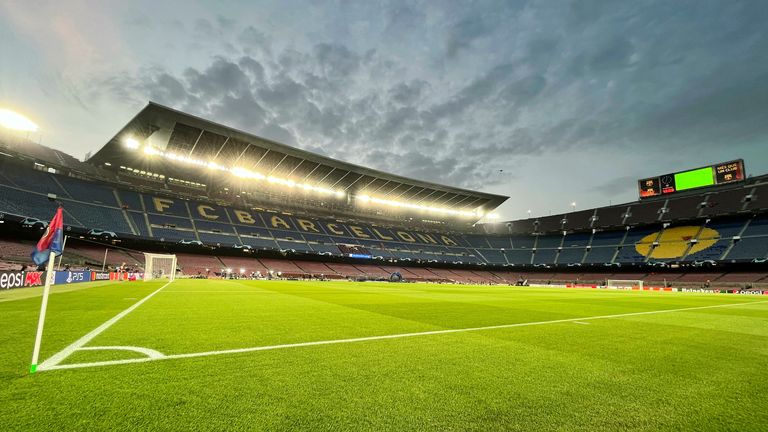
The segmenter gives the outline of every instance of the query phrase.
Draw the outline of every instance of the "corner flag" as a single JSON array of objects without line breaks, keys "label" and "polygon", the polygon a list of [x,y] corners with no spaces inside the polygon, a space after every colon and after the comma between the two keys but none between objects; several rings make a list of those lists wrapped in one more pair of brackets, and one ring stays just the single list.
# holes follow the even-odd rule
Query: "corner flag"
[{"label": "corner flag", "polygon": [[63,208],[59,207],[43,235],[37,244],[31,255],[32,260],[39,266],[47,262],[52,251],[57,256],[61,255],[63,247]]},{"label": "corner flag", "polygon": [[61,255],[63,251],[63,210],[60,205],[45,232],[37,244],[31,255],[32,259],[38,266],[48,262],[45,283],[43,291],[41,307],[30,369],[30,373],[36,373],[42,337],[49,293],[54,277],[53,269],[55,256]]}]

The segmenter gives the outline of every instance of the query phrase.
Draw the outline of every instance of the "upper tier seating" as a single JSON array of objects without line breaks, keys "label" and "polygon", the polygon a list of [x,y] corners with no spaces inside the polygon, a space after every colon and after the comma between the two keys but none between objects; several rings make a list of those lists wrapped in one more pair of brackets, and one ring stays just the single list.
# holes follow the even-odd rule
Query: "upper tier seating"
[{"label": "upper tier seating", "polygon": [[736,213],[742,209],[744,205],[744,198],[746,194],[744,190],[738,190],[736,191],[720,192],[709,194],[705,205],[701,210],[701,216],[710,216]]},{"label": "upper tier seating", "polygon": [[[0,185],[0,211],[18,215],[36,218],[47,222],[51,219],[57,208],[57,204],[55,202],[48,200],[45,196],[33,194],[16,189]],[[65,219],[65,223],[81,226],[78,221],[72,221]]]},{"label": "upper tier seating", "polygon": [[592,227],[593,217],[595,213],[595,209],[589,209],[591,210],[586,210],[570,213],[566,215],[566,222],[564,226],[565,229],[570,230],[576,231],[581,230],[586,230]]},{"label": "upper tier seating", "polygon": [[71,198],[88,203],[100,204],[113,207],[119,207],[113,192],[114,189],[108,186],[93,183],[74,178],[70,178],[62,176],[56,176],[55,178],[58,182],[68,193]]},{"label": "upper tier seating", "polygon": [[620,206],[616,206],[601,208],[597,208],[596,220],[592,226],[607,227],[617,227],[622,226],[627,212],[628,207],[625,205]]},{"label": "upper tier seating", "polygon": [[747,204],[747,208],[751,210],[764,210],[768,209],[768,184],[763,184],[757,186],[754,191],[752,200]]},{"label": "upper tier seating", "polygon": [[564,219],[562,215],[558,215],[554,216],[550,216],[542,217],[537,220],[537,232],[542,233],[549,233],[553,232],[562,231],[564,222]]},{"label": "upper tier seating", "polygon": [[626,224],[636,225],[637,224],[649,224],[659,220],[661,210],[664,205],[664,200],[658,200],[656,201],[635,203],[630,206],[629,214],[625,221]]},{"label": "upper tier seating", "polygon": [[685,219],[691,219],[697,217],[701,209],[701,205],[704,201],[704,197],[697,195],[693,196],[674,199],[670,199],[666,207],[665,211],[662,215],[661,220],[666,221]]},{"label": "upper tier seating", "polygon": [[[255,249],[341,255],[338,245],[360,245],[376,257],[401,259],[414,262],[475,263],[495,265],[639,263],[656,261],[747,260],[762,259],[766,254],[762,245],[768,236],[768,215],[750,210],[768,207],[768,184],[755,183],[727,191],[709,190],[697,195],[657,199],[512,222],[499,227],[497,235],[471,233],[459,234],[434,232],[300,216],[271,211],[251,210],[173,196],[166,191],[157,193],[128,191],[124,186],[108,183],[98,183],[20,166],[3,158],[0,175],[0,212],[49,221],[58,204],[45,195],[50,192],[56,194],[65,211],[65,223],[74,227],[115,232],[118,237],[135,235],[173,243],[198,241],[215,247],[238,248],[247,245]],[[692,234],[679,238],[662,238],[670,229],[681,226],[685,219]],[[703,216],[729,212],[734,214],[707,218]],[[742,236],[741,241],[733,241],[734,236]],[[742,200],[749,193],[751,200]]]}]

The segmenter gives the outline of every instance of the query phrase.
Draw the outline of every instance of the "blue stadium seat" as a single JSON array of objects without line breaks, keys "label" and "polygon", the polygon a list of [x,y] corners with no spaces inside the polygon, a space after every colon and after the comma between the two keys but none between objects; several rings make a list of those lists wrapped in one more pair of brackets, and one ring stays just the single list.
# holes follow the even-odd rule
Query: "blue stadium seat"
[{"label": "blue stadium seat", "polygon": [[616,252],[616,246],[611,246],[609,247],[592,247],[591,249],[587,254],[584,260],[584,263],[595,264],[606,263],[610,263],[613,257]]},{"label": "blue stadium seat", "polygon": [[690,262],[704,260],[716,260],[720,259],[723,254],[727,249],[731,243],[731,239],[719,239],[715,244],[710,247],[706,249],[689,255],[685,257],[683,261]]},{"label": "blue stadium seat", "polygon": [[[5,186],[0,186],[0,211],[27,217],[31,217],[43,220],[47,222],[51,219],[58,206],[55,202],[49,201],[45,196],[32,194],[18,190],[18,189]],[[74,225],[81,225],[74,221],[65,219],[65,224]]]},{"label": "blue stadium seat", "polygon": [[205,244],[227,246],[232,246],[241,243],[237,236],[233,235],[229,235],[213,233],[198,232],[199,240]]},{"label": "blue stadium seat", "polygon": [[533,264],[554,264],[557,253],[557,249],[537,249],[534,255],[534,259]]},{"label": "blue stadium seat", "polygon": [[590,245],[594,247],[609,246],[617,246],[621,244],[625,234],[625,230],[620,230],[618,231],[604,231],[598,232],[594,234]]},{"label": "blue stadium seat", "polygon": [[306,242],[290,241],[284,241],[278,240],[277,242],[280,249],[283,250],[293,250],[303,252],[311,252],[313,251],[310,247]]},{"label": "blue stadium seat", "polygon": [[504,255],[500,250],[486,249],[481,249],[483,250],[478,249],[478,251],[482,256],[490,264],[498,264],[502,265],[507,263],[506,259]]},{"label": "blue stadium seat", "polygon": [[487,236],[473,235],[469,234],[463,236],[463,237],[471,247],[480,248],[489,248],[490,246],[486,240]]},{"label": "blue stadium seat", "polygon": [[492,248],[499,249],[512,249],[512,244],[510,236],[488,236],[487,241]]},{"label": "blue stadium seat", "polygon": [[[336,245],[332,244],[309,244],[309,247],[314,251],[318,253],[330,253],[333,255],[341,255],[340,251]],[[387,250],[386,255],[374,253],[372,255],[385,256],[391,256]]]},{"label": "blue stadium seat", "polygon": [[768,236],[768,217],[764,216],[760,216],[755,218],[751,220],[745,231],[742,233],[742,237],[755,236]]},{"label": "blue stadium seat", "polygon": [[118,194],[123,205],[126,206],[130,210],[143,212],[143,208],[141,197],[139,193],[132,191],[122,190],[118,190]]},{"label": "blue stadium seat", "polygon": [[531,264],[532,252],[531,250],[509,250],[504,252],[508,262],[511,264],[520,265]]},{"label": "blue stadium seat", "polygon": [[562,235],[543,235],[539,236],[536,244],[536,248],[539,249],[558,248],[561,244],[563,237]]},{"label": "blue stadium seat", "polygon": [[578,233],[576,234],[568,234],[563,241],[563,247],[583,247],[588,245],[590,240],[592,236],[591,233]]},{"label": "blue stadium seat", "polygon": [[134,226],[138,231],[138,235],[144,237],[149,237],[149,233],[144,215],[143,213],[129,211],[128,214],[132,221]]},{"label": "blue stadium seat", "polygon": [[746,238],[742,238],[740,241],[736,242],[725,258],[728,260],[749,261],[756,258],[765,258],[768,254],[768,238],[764,237],[750,237]]},{"label": "blue stadium seat", "polygon": [[214,222],[201,220],[195,220],[195,226],[198,231],[208,231],[224,233],[229,234],[234,234],[234,229],[232,225],[227,223]]},{"label": "blue stadium seat", "polygon": [[174,229],[166,228],[152,228],[154,239],[161,239],[167,242],[176,242],[180,240],[196,240],[194,232],[190,231],[182,231]]},{"label": "blue stadium seat", "polygon": [[639,254],[636,249],[634,244],[630,243],[626,243],[620,250],[618,254],[615,259],[615,262],[622,263],[641,263],[647,260],[645,256]]},{"label": "blue stadium seat", "polygon": [[183,228],[191,230],[192,229],[192,225],[191,221],[187,218],[174,216],[168,216],[149,213],[148,216],[149,223],[153,226],[153,232],[155,224],[161,228],[165,227],[176,228]]},{"label": "blue stadium seat", "polygon": [[45,194],[52,193],[56,194],[60,197],[67,198],[69,197],[68,193],[63,189],[59,185],[54,179],[52,174],[35,170],[31,167],[28,169],[24,169],[12,164],[3,164],[2,169],[4,176],[13,183],[9,186],[14,186],[26,190]]},{"label": "blue stadium seat", "polygon": [[585,253],[585,248],[564,248],[558,256],[557,263],[560,264],[564,264],[581,263]]},{"label": "blue stadium seat", "polygon": [[111,208],[69,201],[64,203],[65,210],[80,222],[83,227],[111,231],[118,233],[122,233],[133,234],[124,216],[122,211],[116,208]]},{"label": "blue stadium seat", "polygon": [[114,195],[113,188],[101,184],[97,184],[92,182],[88,182],[78,179],[61,176],[55,177],[73,199],[89,203],[101,204],[113,207],[119,207]]},{"label": "blue stadium seat", "polygon": [[241,234],[242,243],[250,246],[256,249],[267,250],[275,250],[279,249],[277,244],[274,240],[265,238],[258,237],[254,237]]},{"label": "blue stadium seat", "polygon": [[536,236],[511,236],[512,245],[513,249],[532,249],[536,240]]}]

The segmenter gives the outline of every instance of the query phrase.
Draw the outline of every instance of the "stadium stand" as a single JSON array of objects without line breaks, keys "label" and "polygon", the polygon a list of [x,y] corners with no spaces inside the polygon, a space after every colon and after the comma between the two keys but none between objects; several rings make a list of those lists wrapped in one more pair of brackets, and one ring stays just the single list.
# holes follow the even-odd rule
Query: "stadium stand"
[{"label": "stadium stand", "polygon": [[[117,246],[178,251],[180,268],[195,275],[211,269],[233,268],[300,276],[357,277],[383,278],[395,271],[412,280],[516,283],[521,276],[541,281],[568,281],[580,278],[602,279],[604,269],[623,274],[622,279],[660,277],[650,267],[663,265],[684,267],[760,263],[768,257],[768,176],[757,176],[733,185],[712,187],[688,193],[554,215],[478,225],[476,217],[465,219],[449,216],[431,218],[418,211],[398,210],[359,204],[364,192],[373,191],[390,198],[434,201],[434,206],[465,202],[461,210],[482,208],[488,212],[505,201],[506,197],[433,184],[354,166],[272,142],[152,104],[86,162],[33,143],[23,146],[0,143],[0,211],[4,218],[0,234],[11,233],[30,240],[39,235],[58,205],[63,206],[69,235],[116,246],[108,256],[107,265],[142,262],[139,256],[117,251]],[[269,186],[269,181],[252,186],[242,179],[197,172],[196,166],[177,166],[170,160],[154,160],[125,148],[119,137],[124,131],[151,130],[156,118],[163,118],[170,127],[166,154],[187,154],[186,159],[209,158],[215,166],[243,157],[254,166],[268,167],[274,175],[304,180],[306,188],[325,183],[346,199],[308,193],[293,179],[290,187]],[[662,280],[679,282],[729,281],[730,267],[721,272],[681,271]],[[70,251],[82,264],[103,262],[96,247],[74,243]],[[28,253],[11,242],[3,242],[0,257],[15,264],[27,261]],[[578,273],[580,266],[590,267],[590,272]],[[203,143],[189,142],[205,135]]]}]

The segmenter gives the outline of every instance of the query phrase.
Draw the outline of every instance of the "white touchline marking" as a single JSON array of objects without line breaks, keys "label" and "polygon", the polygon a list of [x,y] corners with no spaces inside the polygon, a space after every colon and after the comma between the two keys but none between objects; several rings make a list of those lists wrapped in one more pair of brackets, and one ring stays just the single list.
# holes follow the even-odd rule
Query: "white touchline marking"
[{"label": "white touchline marking", "polygon": [[574,321],[575,324],[587,325],[591,324],[589,323],[579,321]]},{"label": "white touchline marking", "polygon": [[89,342],[94,338],[141,305],[166,287],[172,283],[168,282],[131,306],[104,323],[62,350],[49,358],[39,365],[37,371],[45,370],[57,365],[75,351],[79,349]]},{"label": "white touchline marking", "polygon": [[158,351],[151,349],[143,347],[129,346],[91,346],[89,347],[83,347],[76,349],[79,351],[88,351],[111,350],[123,350],[132,351],[144,354],[149,358],[159,359],[166,356]]},{"label": "white touchline marking", "polygon": [[160,360],[190,358],[229,354],[247,353],[252,352],[291,348],[382,340],[466,332],[511,328],[602,319],[669,313],[687,311],[741,306],[768,303],[767,301],[762,301],[693,307],[629,313],[542,321],[456,329],[449,329],[419,332],[332,340],[317,341],[245,348],[203,352],[165,355],[157,358],[142,358],[58,365],[60,364],[49,365],[45,370],[71,369],[146,362]]}]

